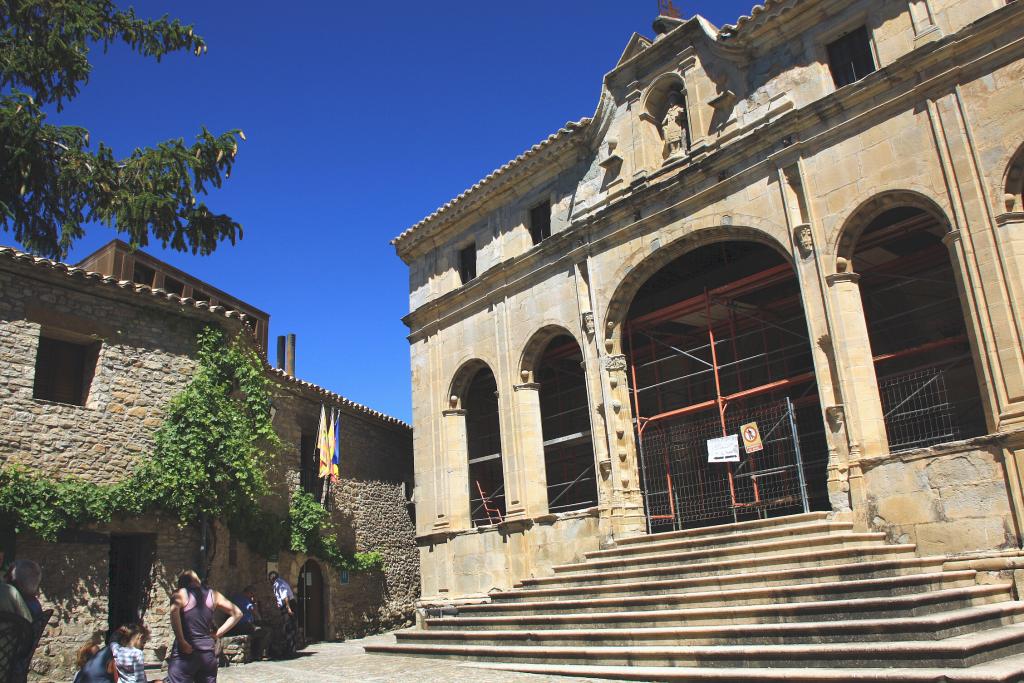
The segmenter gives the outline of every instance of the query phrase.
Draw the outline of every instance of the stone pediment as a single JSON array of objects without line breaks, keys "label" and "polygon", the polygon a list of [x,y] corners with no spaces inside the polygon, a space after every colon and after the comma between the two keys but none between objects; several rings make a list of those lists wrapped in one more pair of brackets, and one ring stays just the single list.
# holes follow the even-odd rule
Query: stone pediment
[{"label": "stone pediment", "polygon": [[616,65],[617,68],[635,57],[650,47],[652,43],[651,40],[637,33],[634,33],[625,48]]}]

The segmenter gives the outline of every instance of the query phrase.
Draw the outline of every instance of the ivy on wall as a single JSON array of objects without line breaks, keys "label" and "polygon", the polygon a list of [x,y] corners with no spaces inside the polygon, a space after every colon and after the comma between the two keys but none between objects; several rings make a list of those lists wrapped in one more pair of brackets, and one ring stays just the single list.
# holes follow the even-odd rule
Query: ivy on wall
[{"label": "ivy on wall", "polygon": [[198,335],[197,370],[188,385],[168,403],[165,420],[155,435],[155,450],[127,478],[115,484],[98,484],[78,478],[44,477],[21,465],[0,466],[0,517],[11,519],[17,532],[30,531],[51,542],[62,530],[86,523],[107,523],[116,515],[158,511],[173,515],[181,524],[207,526],[212,519],[222,519],[235,534],[261,556],[273,557],[282,550],[308,554],[349,571],[370,571],[384,566],[379,552],[343,554],[329,520],[329,513],[307,493],[295,493],[286,517],[260,507],[260,501],[271,492],[266,473],[282,444],[272,425],[270,386],[258,354],[238,336],[227,342],[222,331],[208,326]]}]

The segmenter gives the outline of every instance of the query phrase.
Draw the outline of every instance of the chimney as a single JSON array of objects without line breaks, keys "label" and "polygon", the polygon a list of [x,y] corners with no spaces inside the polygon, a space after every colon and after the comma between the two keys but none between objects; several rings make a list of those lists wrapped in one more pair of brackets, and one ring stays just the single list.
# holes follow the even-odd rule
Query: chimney
[{"label": "chimney", "polygon": [[287,344],[285,358],[285,369],[288,375],[295,376],[296,335],[292,333],[287,335]]},{"label": "chimney", "polygon": [[285,351],[286,337],[280,334],[277,338],[277,355],[276,368],[283,370],[285,366]]}]

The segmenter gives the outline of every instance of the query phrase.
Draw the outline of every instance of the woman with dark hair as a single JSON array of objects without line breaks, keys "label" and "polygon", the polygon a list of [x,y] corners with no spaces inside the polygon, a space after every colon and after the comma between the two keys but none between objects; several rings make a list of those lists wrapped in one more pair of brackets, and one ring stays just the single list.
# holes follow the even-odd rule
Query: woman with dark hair
[{"label": "woman with dark hair", "polygon": [[[168,674],[165,683],[214,683],[217,679],[218,660],[216,654],[216,641],[232,629],[242,616],[239,608],[217,591],[203,586],[197,574],[192,571],[185,571],[179,577],[178,588],[172,596],[171,605],[171,623],[175,636],[175,641],[169,660]],[[214,627],[214,611],[222,611],[230,616],[218,629]]]}]

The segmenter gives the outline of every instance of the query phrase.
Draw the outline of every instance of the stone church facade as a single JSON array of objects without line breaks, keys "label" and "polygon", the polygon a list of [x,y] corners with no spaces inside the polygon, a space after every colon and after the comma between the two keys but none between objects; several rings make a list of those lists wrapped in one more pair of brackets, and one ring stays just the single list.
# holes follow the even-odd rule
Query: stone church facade
[{"label": "stone church facade", "polygon": [[[930,554],[1006,559],[1021,547],[1024,513],[1021,491],[1024,450],[1024,89],[1024,5],[1002,0],[771,0],[732,26],[716,28],[704,19],[658,18],[653,40],[635,34],[603,83],[595,116],[572,123],[496,171],[393,240],[409,270],[417,524],[425,601],[468,600],[537,576],[618,540],[647,533],[817,510]],[[727,462],[707,462],[711,440],[725,439]],[[762,446],[736,440],[752,424]]]}]

